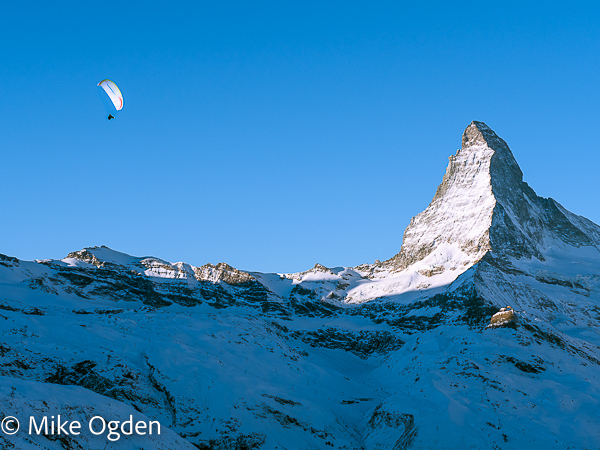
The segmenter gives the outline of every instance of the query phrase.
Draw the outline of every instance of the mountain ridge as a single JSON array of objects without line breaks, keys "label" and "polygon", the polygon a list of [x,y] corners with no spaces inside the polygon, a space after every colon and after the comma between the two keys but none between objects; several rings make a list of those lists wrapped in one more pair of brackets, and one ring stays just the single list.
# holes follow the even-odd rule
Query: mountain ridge
[{"label": "mountain ridge", "polygon": [[[449,164],[429,206],[411,220],[405,231],[401,251],[387,261],[340,268],[334,272],[318,263],[310,270],[294,273],[264,274],[239,270],[225,263],[208,264],[198,267],[182,262],[170,263],[155,257],[135,257],[104,247],[90,247],[70,254],[61,261],[45,261],[44,264],[72,265],[74,261],[81,261],[99,268],[113,265],[125,267],[143,276],[179,279],[198,282],[208,282],[243,287],[258,286],[264,301],[272,294],[275,302],[286,303],[278,293],[288,296],[298,292],[311,292],[312,298],[340,306],[350,306],[383,298],[395,297],[412,292],[424,292],[449,286],[463,272],[483,261],[509,272],[524,272],[518,266],[520,260],[546,260],[553,247],[589,247],[598,251],[600,247],[600,227],[587,219],[568,211],[553,199],[540,198],[523,179],[523,174],[507,143],[483,122],[474,121],[463,131],[461,148],[449,158]],[[274,287],[278,280],[287,280],[285,287]]]}]

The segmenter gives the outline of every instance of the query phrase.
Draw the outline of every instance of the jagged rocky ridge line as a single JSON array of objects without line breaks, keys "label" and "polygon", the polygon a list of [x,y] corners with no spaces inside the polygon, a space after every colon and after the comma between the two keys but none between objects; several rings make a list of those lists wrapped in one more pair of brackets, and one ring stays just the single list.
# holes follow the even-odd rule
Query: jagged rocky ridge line
[{"label": "jagged rocky ridge line", "polygon": [[[247,273],[224,263],[195,267],[185,263],[171,263],[152,257],[137,258],[101,246],[70,253],[64,260],[23,261],[0,254],[0,392],[4,400],[1,413],[9,416],[6,404],[21,412],[69,410],[83,417],[95,410],[131,411],[159,420],[173,432],[163,440],[121,441],[114,448],[131,448],[132,442],[144,448],[268,449],[283,448],[407,449],[412,448],[592,448],[600,439],[597,406],[600,402],[600,226],[563,208],[556,200],[540,198],[523,180],[523,175],[508,145],[482,122],[472,122],[463,133],[462,146],[453,157],[429,207],[410,221],[399,253],[387,261],[353,267],[328,268],[320,265],[296,274]],[[71,438],[57,439],[0,436],[0,446],[15,448],[103,448],[107,442]],[[52,386],[50,402],[39,398],[40,386]],[[73,401],[75,388],[82,401]]]}]

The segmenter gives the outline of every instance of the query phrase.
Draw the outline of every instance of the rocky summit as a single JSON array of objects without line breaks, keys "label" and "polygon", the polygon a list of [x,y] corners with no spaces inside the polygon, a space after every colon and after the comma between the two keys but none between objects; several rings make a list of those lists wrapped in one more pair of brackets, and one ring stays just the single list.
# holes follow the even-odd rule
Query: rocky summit
[{"label": "rocky summit", "polygon": [[302,273],[249,273],[222,263],[197,267],[182,262],[172,263],[153,257],[135,257],[104,247],[92,247],[69,253],[65,259],[26,261],[0,254],[0,412],[3,418],[14,416],[26,425],[29,418],[60,415],[83,423],[98,415],[113,420],[159,421],[162,434],[125,435],[114,441],[92,433],[0,433],[0,448],[13,449],[393,449],[598,449],[600,438],[600,226],[567,210],[554,200],[539,197],[525,181],[510,147],[483,122],[472,122],[463,133],[461,147],[453,156],[429,206],[411,220],[398,253],[389,260],[352,267],[328,267],[318,264]]}]

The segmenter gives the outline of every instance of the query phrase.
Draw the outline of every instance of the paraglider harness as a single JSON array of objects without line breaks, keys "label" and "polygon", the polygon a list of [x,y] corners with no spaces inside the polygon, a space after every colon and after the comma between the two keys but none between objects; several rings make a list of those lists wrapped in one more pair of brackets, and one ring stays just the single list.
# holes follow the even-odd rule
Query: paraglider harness
[{"label": "paraglider harness", "polygon": [[111,114],[108,115],[108,120],[114,119],[115,117]]}]

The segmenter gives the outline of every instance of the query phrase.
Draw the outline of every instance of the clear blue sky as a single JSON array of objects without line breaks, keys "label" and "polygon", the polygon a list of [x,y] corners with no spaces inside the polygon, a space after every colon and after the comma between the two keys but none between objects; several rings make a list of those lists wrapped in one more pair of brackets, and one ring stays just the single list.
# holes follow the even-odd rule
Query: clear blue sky
[{"label": "clear blue sky", "polygon": [[[225,261],[242,269],[280,272],[306,270],[317,262],[329,266],[358,264],[392,257],[401,247],[403,231],[411,217],[427,207],[445,170],[448,156],[459,148],[462,131],[473,120],[484,121],[509,143],[528,181],[539,195],[553,197],[570,210],[599,223],[598,172],[600,165],[600,8],[597,2],[496,2],[310,2],[54,2],[6,2],[0,18],[1,133],[0,252],[24,259],[59,258],[86,246],[104,245],[138,256],[150,255],[196,265]],[[124,93],[124,108],[115,121],[107,122],[95,84],[106,77],[116,82]]]}]

